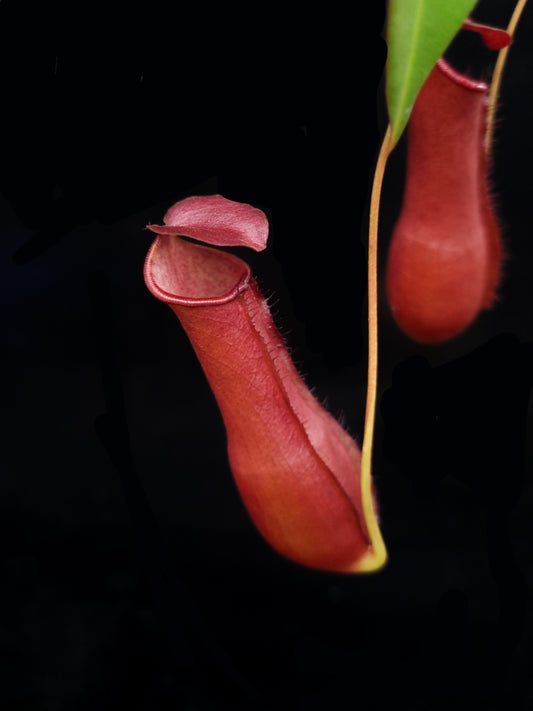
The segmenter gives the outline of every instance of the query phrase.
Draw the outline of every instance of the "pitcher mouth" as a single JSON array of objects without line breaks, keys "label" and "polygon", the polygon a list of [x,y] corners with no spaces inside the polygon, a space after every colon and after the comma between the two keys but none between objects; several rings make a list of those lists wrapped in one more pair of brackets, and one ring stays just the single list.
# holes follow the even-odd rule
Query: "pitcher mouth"
[{"label": "pitcher mouth", "polygon": [[160,235],[154,241],[146,257],[144,268],[144,275],[147,287],[155,297],[167,303],[188,306],[210,306],[224,304],[233,300],[248,287],[251,279],[251,270],[245,262],[232,254],[184,240],[179,237],[171,235]]},{"label": "pitcher mouth", "polygon": [[454,69],[441,57],[437,62],[437,66],[441,73],[458,85],[463,87],[466,89],[483,93],[487,92],[489,88],[488,84],[481,80],[473,79],[458,72]]}]

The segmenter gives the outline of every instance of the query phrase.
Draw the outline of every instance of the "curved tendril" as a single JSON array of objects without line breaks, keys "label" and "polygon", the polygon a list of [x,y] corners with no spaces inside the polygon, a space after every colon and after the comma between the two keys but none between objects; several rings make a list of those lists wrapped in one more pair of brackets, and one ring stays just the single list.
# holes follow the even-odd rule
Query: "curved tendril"
[{"label": "curved tendril", "polygon": [[[511,45],[499,50],[498,56],[494,70],[489,95],[489,99],[485,140],[485,144],[488,151],[492,143],[494,131],[495,116],[498,97],[502,77],[508,53]],[[515,30],[526,4],[527,0],[518,0],[507,29],[508,34],[513,37]]]},{"label": "curved tendril", "polygon": [[377,385],[378,351],[377,265],[377,254],[379,211],[382,184],[387,161],[391,151],[391,140],[392,130],[389,124],[377,160],[374,176],[370,205],[368,259],[368,365],[367,394],[363,445],[362,446],[361,473],[362,507],[371,541],[371,547],[364,567],[360,568],[369,572],[379,569],[387,562],[387,551],[379,527],[371,490],[371,478],[372,456],[376,403]]}]

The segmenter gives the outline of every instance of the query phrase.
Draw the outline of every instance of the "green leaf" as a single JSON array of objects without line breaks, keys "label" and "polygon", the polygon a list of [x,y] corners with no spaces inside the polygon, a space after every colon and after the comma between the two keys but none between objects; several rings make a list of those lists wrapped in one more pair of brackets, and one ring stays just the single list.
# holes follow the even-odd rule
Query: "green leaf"
[{"label": "green leaf", "polygon": [[388,14],[387,40],[388,46],[387,71],[387,103],[392,131],[391,148],[396,144],[407,123],[416,98],[425,80],[460,28],[461,24],[475,5],[477,0],[390,0]]}]

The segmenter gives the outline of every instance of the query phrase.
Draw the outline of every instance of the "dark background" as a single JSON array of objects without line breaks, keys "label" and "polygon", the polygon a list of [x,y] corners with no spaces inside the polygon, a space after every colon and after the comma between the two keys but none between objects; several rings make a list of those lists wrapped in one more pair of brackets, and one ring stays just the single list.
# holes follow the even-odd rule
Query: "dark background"
[{"label": "dark background", "polygon": [[[380,386],[374,472],[390,563],[380,574],[355,578],[299,568],[276,555],[258,536],[237,495],[226,460],[224,430],[215,403],[182,330],[170,310],[147,293],[142,277],[142,264],[152,238],[143,226],[158,221],[173,202],[189,195],[216,193],[263,208],[271,220],[268,253],[247,256],[266,292],[276,294],[275,316],[310,384],[361,443],[366,385],[366,220],[373,165],[383,130],[384,2],[358,3],[355,16],[341,3],[231,6],[144,4],[3,1],[0,5],[0,73],[3,99],[0,188],[3,392],[1,496],[2,584],[0,708],[25,711],[283,709],[445,709],[532,708],[532,421],[529,400],[533,375],[532,196],[532,11],[526,9],[509,61],[502,92],[492,180],[508,254],[499,303],[460,338],[438,348],[418,347],[396,329],[381,292]],[[389,234],[400,205],[404,150],[403,141],[390,160],[383,196],[380,270],[384,265]],[[475,19],[507,24],[514,2],[481,2]]]}]

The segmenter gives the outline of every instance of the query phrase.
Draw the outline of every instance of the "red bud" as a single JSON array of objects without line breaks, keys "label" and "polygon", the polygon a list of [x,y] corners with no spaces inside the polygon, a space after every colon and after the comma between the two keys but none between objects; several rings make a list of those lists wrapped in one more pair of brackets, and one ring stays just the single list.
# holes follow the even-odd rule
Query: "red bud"
[{"label": "red bud", "polygon": [[483,40],[487,48],[494,50],[500,50],[510,45],[512,41],[511,35],[505,30],[477,23],[467,18],[462,25],[463,29],[475,32],[479,34]]}]

